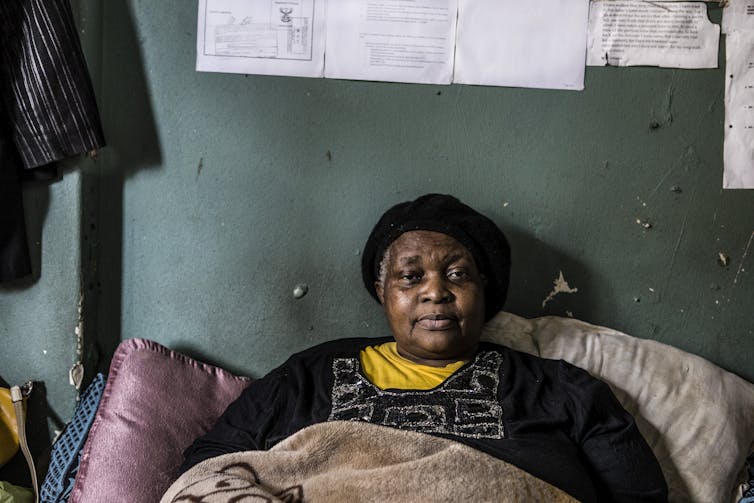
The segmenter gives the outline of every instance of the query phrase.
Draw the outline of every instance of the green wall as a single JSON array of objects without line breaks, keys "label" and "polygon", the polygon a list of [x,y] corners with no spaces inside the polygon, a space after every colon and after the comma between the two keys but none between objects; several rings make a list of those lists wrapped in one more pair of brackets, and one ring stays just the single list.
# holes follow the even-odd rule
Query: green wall
[{"label": "green wall", "polygon": [[[105,369],[116,344],[125,337],[146,337],[247,375],[258,376],[280,363],[289,353],[330,338],[387,333],[381,312],[360,283],[360,250],[374,222],[389,205],[429,192],[450,192],[494,219],[511,238],[514,269],[507,310],[526,316],[568,315],[681,347],[753,381],[754,271],[754,190],[722,191],[723,70],[676,70],[645,68],[587,68],[584,92],[464,86],[437,86],[240,75],[195,72],[196,2],[80,1],[81,21],[91,27],[83,35],[95,76],[109,145],[93,163],[50,188],[49,210],[44,214],[42,279],[21,290],[0,290],[2,333],[12,347],[29,346],[20,357],[2,355],[0,368],[10,366],[16,379],[28,368],[61,369],[54,375],[42,370],[58,414],[67,417],[73,405],[63,372],[70,366],[78,293],[77,266],[82,263],[86,300],[90,370]],[[576,293],[561,294],[541,307],[560,271]],[[297,283],[307,283],[310,292],[298,301],[291,293]],[[720,22],[720,10],[711,3],[711,19]],[[729,257],[728,265],[718,264],[720,252]],[[43,348],[55,349],[55,355],[39,356]],[[57,244],[74,236],[72,248]]]},{"label": "green wall", "polygon": [[[68,371],[76,360],[76,329],[78,318],[80,251],[81,175],[74,165],[66,168],[63,180],[51,185],[36,185],[25,190],[24,198],[34,277],[0,286],[0,378],[7,384],[21,384],[29,380],[38,381],[29,417],[29,433],[32,450],[37,453],[70,418],[76,397],[75,389],[68,384]],[[8,480],[1,471],[0,480]]]}]

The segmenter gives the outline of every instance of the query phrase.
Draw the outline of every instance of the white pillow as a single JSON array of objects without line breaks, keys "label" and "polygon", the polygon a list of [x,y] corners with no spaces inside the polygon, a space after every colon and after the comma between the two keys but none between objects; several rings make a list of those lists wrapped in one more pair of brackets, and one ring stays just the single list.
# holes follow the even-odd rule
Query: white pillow
[{"label": "white pillow", "polygon": [[655,341],[636,338],[605,327],[595,326],[572,318],[546,317],[527,319],[502,311],[486,325],[482,338],[523,352],[551,359],[562,359],[586,370],[609,384],[622,405],[636,418],[637,425],[658,459],[669,487],[669,501],[674,502],[710,503],[734,501],[738,483],[742,480],[746,456],[754,450],[754,384],[720,368],[705,359]]}]

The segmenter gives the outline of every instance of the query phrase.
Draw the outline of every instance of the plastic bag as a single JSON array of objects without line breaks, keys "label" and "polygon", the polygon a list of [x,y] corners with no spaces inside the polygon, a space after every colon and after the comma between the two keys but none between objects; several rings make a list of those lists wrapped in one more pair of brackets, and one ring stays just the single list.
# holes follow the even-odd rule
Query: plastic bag
[{"label": "plastic bag", "polygon": [[10,389],[2,387],[0,387],[0,468],[15,455],[19,448],[18,426],[17,425],[16,416],[11,398]]},{"label": "plastic bag", "polygon": [[34,493],[29,489],[17,486],[14,485],[8,482],[0,481],[0,503],[34,503],[35,499]]}]

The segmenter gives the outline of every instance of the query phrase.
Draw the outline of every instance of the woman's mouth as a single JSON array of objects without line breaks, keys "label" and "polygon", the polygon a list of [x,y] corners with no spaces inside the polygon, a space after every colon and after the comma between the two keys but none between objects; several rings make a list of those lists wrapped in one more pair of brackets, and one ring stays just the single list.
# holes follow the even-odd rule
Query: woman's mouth
[{"label": "woman's mouth", "polygon": [[433,331],[440,331],[449,329],[457,324],[457,320],[453,317],[441,314],[428,314],[420,317],[416,323],[422,329]]}]

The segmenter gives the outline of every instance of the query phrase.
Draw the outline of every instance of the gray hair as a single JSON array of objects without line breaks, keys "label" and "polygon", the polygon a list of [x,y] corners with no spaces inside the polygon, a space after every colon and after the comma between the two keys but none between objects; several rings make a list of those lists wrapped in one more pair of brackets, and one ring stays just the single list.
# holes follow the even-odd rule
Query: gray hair
[{"label": "gray hair", "polygon": [[392,257],[391,252],[392,246],[388,246],[385,251],[380,262],[379,267],[378,281],[384,286],[387,276],[388,267],[390,263]]}]

